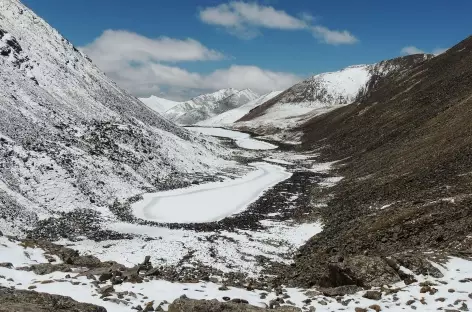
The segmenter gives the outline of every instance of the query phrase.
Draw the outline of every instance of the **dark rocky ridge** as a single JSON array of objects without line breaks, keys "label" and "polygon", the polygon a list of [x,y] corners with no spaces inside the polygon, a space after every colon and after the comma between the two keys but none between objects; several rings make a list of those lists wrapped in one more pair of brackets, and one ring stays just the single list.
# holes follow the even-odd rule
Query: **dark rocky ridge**
[{"label": "dark rocky ridge", "polygon": [[333,189],[335,195],[326,208],[319,209],[325,224],[323,232],[314,237],[302,248],[294,266],[285,273],[284,280],[296,285],[305,286],[322,283],[337,287],[338,281],[329,278],[328,264],[334,255],[342,263],[357,255],[378,256],[388,256],[401,250],[444,250],[465,255],[472,255],[472,240],[468,237],[472,231],[472,122],[472,36],[444,53],[403,71],[395,71],[384,77],[379,78],[371,88],[353,104],[314,118],[298,129],[304,131],[304,147],[308,149],[320,148],[321,159],[326,161],[343,160],[337,174],[346,178]]}]

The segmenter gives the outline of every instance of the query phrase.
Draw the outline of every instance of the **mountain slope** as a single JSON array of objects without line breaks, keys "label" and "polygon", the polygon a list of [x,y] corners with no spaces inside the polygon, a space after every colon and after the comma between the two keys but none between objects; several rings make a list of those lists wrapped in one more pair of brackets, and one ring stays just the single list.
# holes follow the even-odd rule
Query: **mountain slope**
[{"label": "mountain slope", "polygon": [[146,106],[155,111],[161,114],[162,114],[176,106],[180,104],[180,102],[178,102],[162,98],[153,95],[147,98],[140,98],[138,99],[146,105]]},{"label": "mountain slope", "polygon": [[419,64],[410,69],[392,73],[378,80],[375,86],[354,103],[310,120],[298,129],[304,132],[303,140],[305,148],[318,150],[325,161],[342,161],[337,173],[345,178],[334,188],[335,196],[328,205],[319,211],[325,222],[325,230],[314,238],[303,248],[290,276],[298,276],[295,282],[306,285],[320,282],[334,287],[342,283],[341,279],[336,280],[330,272],[335,273],[330,257],[342,255],[343,259],[358,255],[385,256],[404,250],[427,251],[441,250],[470,256],[472,225],[472,196],[471,192],[472,178],[472,65],[472,36],[442,54]]},{"label": "mountain slope", "polygon": [[311,117],[325,113],[331,110],[351,103],[361,94],[365,92],[376,79],[396,70],[402,70],[416,63],[421,62],[430,57],[426,55],[416,55],[399,58],[369,65],[357,65],[348,67],[338,71],[319,74],[297,84],[286,90],[277,96],[252,110],[235,124],[236,127],[253,131],[259,134],[266,134],[279,131],[281,129],[289,129],[295,127]]},{"label": "mountain slope", "polygon": [[229,89],[223,89],[213,93],[201,95],[190,100],[179,104],[165,113],[166,117],[179,124],[188,125],[194,124],[198,122],[212,117],[216,115],[245,104],[259,97],[256,93],[248,89],[239,91],[230,87]]},{"label": "mountain slope", "polygon": [[204,120],[196,124],[203,126],[210,126],[214,127],[227,125],[231,124],[235,122],[241,118],[254,108],[262,104],[280,94],[283,91],[275,91],[265,94],[258,98],[249,102],[248,103],[238,107],[217,115],[211,118]]},{"label": "mountain slope", "polygon": [[214,155],[218,151],[212,143],[199,138],[162,118],[108,79],[91,61],[44,21],[17,0],[0,0],[0,209],[0,229],[8,234],[18,231],[17,225],[24,227],[33,226],[39,217],[54,215],[57,211],[69,211],[80,208],[91,208],[102,212],[106,215],[111,213],[105,207],[116,199],[124,199],[142,192],[147,189],[168,187],[173,184],[185,183],[181,176],[188,173],[209,172],[224,161]]}]

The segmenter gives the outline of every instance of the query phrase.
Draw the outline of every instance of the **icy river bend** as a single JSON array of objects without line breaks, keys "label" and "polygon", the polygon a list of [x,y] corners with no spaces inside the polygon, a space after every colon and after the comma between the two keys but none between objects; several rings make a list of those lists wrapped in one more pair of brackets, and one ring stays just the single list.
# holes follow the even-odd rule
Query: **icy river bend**
[{"label": "icy river bend", "polygon": [[[137,217],[146,220],[167,223],[200,223],[218,221],[232,215],[243,211],[265,191],[278,183],[290,177],[292,173],[287,172],[284,167],[264,162],[258,162],[249,164],[256,169],[241,177],[221,182],[212,182],[181,189],[143,194],[143,200],[137,202],[132,205],[133,214]],[[275,145],[251,138],[249,134],[217,128],[211,128],[189,127],[190,130],[204,134],[233,139],[241,148],[263,150],[276,148]]]}]

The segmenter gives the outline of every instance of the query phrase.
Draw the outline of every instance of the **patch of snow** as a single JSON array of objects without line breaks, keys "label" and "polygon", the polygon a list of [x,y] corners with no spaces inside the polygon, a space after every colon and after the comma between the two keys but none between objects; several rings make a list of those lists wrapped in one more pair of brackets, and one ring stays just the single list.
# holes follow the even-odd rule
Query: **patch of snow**
[{"label": "patch of snow", "polygon": [[44,250],[36,248],[24,247],[19,245],[14,241],[10,241],[6,236],[0,236],[0,263],[4,262],[8,263],[12,263],[14,267],[19,267],[41,263],[46,263],[48,262],[44,255]]},{"label": "patch of snow", "polygon": [[154,193],[148,193],[143,195],[143,200],[137,202],[132,204],[132,209],[135,216],[142,219],[166,223],[196,223],[217,221],[236,213],[243,211],[249,204],[255,200],[267,189],[291,176],[283,167],[264,163],[251,163],[257,169],[249,173],[243,177],[222,182],[212,182],[186,188]]},{"label": "patch of snow", "polygon": [[146,106],[160,114],[162,114],[176,106],[180,104],[180,102],[169,100],[152,95],[153,96],[151,96],[147,98],[139,98]]},{"label": "patch of snow", "polygon": [[256,150],[263,150],[276,149],[277,147],[276,145],[258,140],[252,138],[249,134],[237,131],[229,130],[220,128],[202,127],[188,127],[189,130],[203,134],[212,136],[228,138],[233,139],[239,147],[247,149]]}]

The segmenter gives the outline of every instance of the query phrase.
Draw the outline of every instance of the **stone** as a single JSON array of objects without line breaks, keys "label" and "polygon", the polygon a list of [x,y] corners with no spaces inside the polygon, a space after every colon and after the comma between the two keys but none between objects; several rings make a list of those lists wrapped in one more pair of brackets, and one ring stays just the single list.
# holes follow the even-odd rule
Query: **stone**
[{"label": "stone", "polygon": [[422,286],[420,290],[420,293],[426,293],[430,291],[431,289],[431,287],[429,286]]},{"label": "stone", "polygon": [[111,279],[113,276],[114,275],[110,272],[106,272],[106,273],[101,274],[99,278],[99,280],[100,282],[104,282]]},{"label": "stone", "polygon": [[113,292],[115,291],[113,286],[111,285],[107,285],[103,287],[102,286],[99,290],[99,293],[103,296],[108,296]]},{"label": "stone", "polygon": [[328,273],[321,281],[321,286],[334,287],[348,285],[355,285],[363,287],[372,287],[381,286],[389,284],[393,284],[401,280],[397,272],[384,260],[380,257],[373,257],[361,255],[341,258],[333,256],[328,264]]},{"label": "stone", "polygon": [[154,301],[150,301],[152,302],[148,302],[145,306],[143,310],[144,312],[148,312],[155,311],[153,305],[154,305]]},{"label": "stone", "polygon": [[0,267],[7,268],[7,269],[11,269],[13,268],[13,264],[9,262],[2,262],[4,263],[0,263]]},{"label": "stone", "polygon": [[367,312],[367,309],[358,307],[356,307],[355,310],[355,312]]},{"label": "stone", "polygon": [[[220,302],[217,300],[203,300],[181,299],[176,299],[173,303],[169,305],[168,312],[261,312],[266,311],[266,309],[253,306],[246,304],[237,303],[231,302]],[[282,307],[277,307],[271,311],[278,312],[301,312],[301,309],[289,306]]]},{"label": "stone", "polygon": [[329,288],[321,288],[320,290],[323,294],[323,295],[331,297],[341,296],[350,295],[362,290],[363,290],[363,288],[358,286],[352,285],[344,285],[346,286],[341,286]]},{"label": "stone", "polygon": [[410,301],[409,299],[406,303],[406,305],[411,305],[417,301],[412,299]]},{"label": "stone", "polygon": [[160,269],[157,267],[153,267],[155,268],[152,268],[145,273],[145,276],[158,276],[160,272]]},{"label": "stone", "polygon": [[230,289],[225,285],[222,286],[217,289],[221,291],[226,291]]},{"label": "stone", "polygon": [[432,265],[424,256],[417,254],[402,253],[400,254],[396,254],[392,256],[392,259],[396,260],[400,265],[410,270],[417,275],[431,276],[437,278],[442,278],[443,276],[440,270]]},{"label": "stone", "polygon": [[3,287],[0,286],[0,303],[1,301],[0,311],[31,312],[52,312],[50,311],[59,312],[108,312],[105,308],[96,305],[78,302],[69,297],[63,296],[24,290],[15,290]]},{"label": "stone", "polygon": [[381,311],[381,307],[378,305],[377,304],[369,306],[369,308],[376,311],[377,312]]},{"label": "stone", "polygon": [[378,291],[368,291],[362,296],[365,298],[373,300],[380,300],[382,296],[382,293]]}]

